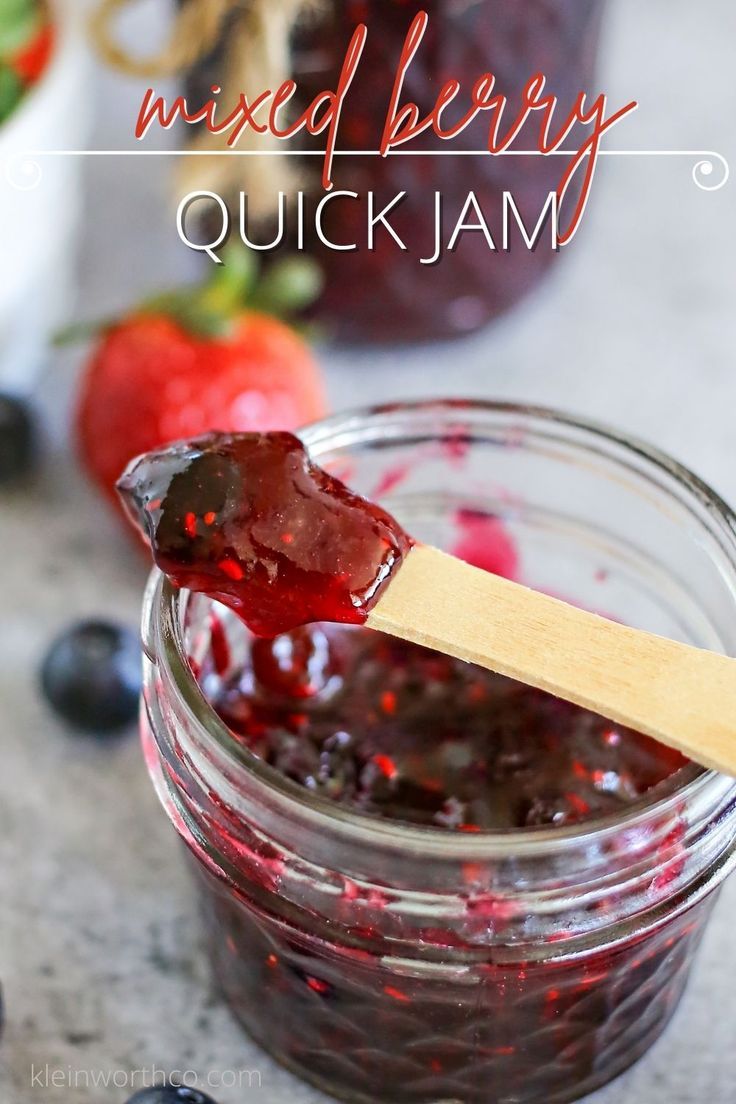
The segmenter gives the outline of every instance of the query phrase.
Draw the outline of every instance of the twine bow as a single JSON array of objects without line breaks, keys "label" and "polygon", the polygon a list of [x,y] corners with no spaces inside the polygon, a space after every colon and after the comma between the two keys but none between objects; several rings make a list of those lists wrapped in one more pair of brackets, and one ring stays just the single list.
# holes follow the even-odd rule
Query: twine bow
[{"label": "twine bow", "polygon": [[[242,93],[250,100],[267,89],[273,91],[292,75],[291,34],[301,15],[320,9],[319,0],[186,0],[174,22],[167,44],[157,56],[141,57],[126,51],[115,38],[114,25],[121,12],[136,0],[102,0],[91,20],[92,35],[100,56],[112,66],[128,74],[144,78],[169,77],[187,72],[214,49],[228,28],[219,100],[230,111]],[[289,194],[298,186],[298,176],[291,170],[288,158],[271,152],[285,147],[270,135],[258,135],[249,128],[244,131],[238,149],[264,151],[264,156],[187,157],[177,174],[177,191],[209,190],[227,194],[242,187],[248,194],[248,213],[257,220],[272,215],[280,191]],[[204,132],[191,143],[191,149],[209,152],[225,149],[227,137]]]},{"label": "twine bow", "polygon": [[[114,24],[121,12],[133,4],[136,0],[101,0],[90,21],[91,33],[100,56],[110,65],[130,75],[151,78],[179,75],[189,69],[214,49],[224,28],[226,18],[237,9],[245,10],[244,0],[186,0],[174,22],[168,42],[159,54],[147,58],[139,57],[122,48],[115,38]],[[278,0],[272,0],[272,6],[278,6]]]}]

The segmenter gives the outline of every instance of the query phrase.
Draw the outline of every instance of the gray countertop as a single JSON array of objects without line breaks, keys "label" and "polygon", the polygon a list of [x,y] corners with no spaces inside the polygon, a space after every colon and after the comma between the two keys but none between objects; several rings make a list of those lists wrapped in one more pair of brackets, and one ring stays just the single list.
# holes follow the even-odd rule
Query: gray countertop
[{"label": "gray countertop", "polygon": [[[31,1068],[114,1073],[139,1068],[260,1071],[261,1087],[217,1093],[222,1103],[308,1101],[324,1099],[277,1067],[240,1033],[211,987],[179,850],[146,778],[136,739],[103,748],[65,733],[45,710],[34,681],[39,659],[52,632],[84,614],[101,613],[136,623],[145,569],[69,459],[65,427],[76,360],[74,355],[52,361],[38,396],[49,428],[46,464],[33,486],[2,498],[0,520],[3,556],[0,577],[0,701],[2,705],[2,796],[0,800],[0,972],[8,1019],[0,1056],[0,1099],[11,1103],[122,1104],[128,1093],[117,1085],[55,1089],[32,1083]],[[452,346],[394,351],[325,353],[333,404],[455,393],[550,403],[618,425],[676,454],[729,499],[736,501],[734,247],[736,236],[735,183],[712,195],[695,188],[687,158],[608,159],[601,169],[586,226],[556,278],[498,326]],[[716,150],[734,159],[736,11],[731,0],[612,0],[603,83],[614,100],[638,97],[642,106],[611,143],[625,148]],[[665,1037],[630,1073],[595,1097],[597,1104],[729,1104],[736,1096],[734,942],[730,909],[736,905],[736,882],[724,891],[682,1006]],[[104,314],[191,265],[184,248],[177,243],[160,170],[137,163],[118,165],[101,160],[88,164],[86,223],[81,245],[80,314]],[[98,74],[98,146],[124,143],[139,88],[107,74]]]}]

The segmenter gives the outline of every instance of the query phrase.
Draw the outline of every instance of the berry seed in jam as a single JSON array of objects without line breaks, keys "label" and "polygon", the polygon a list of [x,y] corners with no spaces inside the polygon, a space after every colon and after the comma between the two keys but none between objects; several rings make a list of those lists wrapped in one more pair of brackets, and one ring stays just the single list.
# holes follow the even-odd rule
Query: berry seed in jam
[{"label": "berry seed in jam", "polygon": [[317,620],[361,624],[378,600],[383,587],[411,547],[411,540],[387,512],[350,491],[344,484],[310,462],[302,442],[290,433],[212,434],[145,455],[132,463],[118,487],[129,513],[149,539],[156,563],[176,585],[205,593],[233,609],[256,634],[268,637]]}]

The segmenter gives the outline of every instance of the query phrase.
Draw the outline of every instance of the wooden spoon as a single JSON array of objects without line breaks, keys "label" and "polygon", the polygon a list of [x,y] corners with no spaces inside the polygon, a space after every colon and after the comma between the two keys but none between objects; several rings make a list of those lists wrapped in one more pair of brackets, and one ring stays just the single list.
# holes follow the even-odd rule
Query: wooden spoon
[{"label": "wooden spoon", "polygon": [[367,619],[369,627],[440,651],[539,688],[659,740],[705,766],[736,776],[736,660],[625,626],[471,566],[431,547],[414,546]]}]

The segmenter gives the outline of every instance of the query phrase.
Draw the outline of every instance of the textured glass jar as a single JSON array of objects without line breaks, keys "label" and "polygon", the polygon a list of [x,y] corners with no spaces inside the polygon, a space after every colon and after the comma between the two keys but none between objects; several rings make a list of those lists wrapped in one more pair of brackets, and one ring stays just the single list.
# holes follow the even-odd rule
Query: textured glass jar
[{"label": "textured glass jar", "polygon": [[[718,886],[733,862],[736,827],[736,782],[688,765],[622,814],[574,827],[466,835],[372,819],[316,797],[280,776],[235,742],[208,704],[191,672],[212,649],[212,624],[228,634],[230,663],[237,666],[245,638],[243,626],[203,598],[176,593],[154,574],[144,616],[146,667],[144,742],[147,760],[160,797],[189,850],[206,920],[211,956],[225,996],[248,1031],[281,1062],[330,1093],[349,1101],[554,1104],[576,1098],[613,1078],[652,1045],[676,1007]],[[440,401],[343,415],[303,431],[313,455],[368,495],[383,485],[386,503],[417,538],[447,546],[458,507],[502,517],[520,550],[525,581],[645,628],[732,653],[736,650],[736,534],[730,510],[688,472],[640,444],[551,412],[507,405]]]},{"label": "textured glass jar", "polygon": [[[355,252],[330,251],[308,230],[306,246],[324,269],[327,287],[317,312],[332,333],[342,340],[372,343],[401,342],[453,337],[476,330],[517,303],[561,257],[545,241],[531,252],[515,237],[510,252],[502,252],[502,193],[511,192],[529,230],[537,224],[550,192],[556,190],[567,163],[564,158],[533,156],[464,156],[463,151],[487,149],[489,121],[486,113],[449,144],[425,135],[411,141],[412,156],[338,156],[334,170],[335,189],[357,192],[363,202],[344,199],[327,207],[323,230],[331,242],[360,244]],[[403,102],[415,101],[423,118],[432,110],[443,83],[454,78],[462,83],[461,95],[442,120],[446,127],[457,122],[468,108],[473,81],[490,70],[496,77],[495,90],[509,98],[499,133],[507,133],[520,108],[523,88],[538,71],[547,76],[547,91],[558,96],[559,108],[552,131],[558,131],[581,91],[595,98],[595,66],[604,0],[427,0],[422,4],[368,0],[325,0],[299,28],[292,41],[292,61],[301,110],[322,90],[335,88],[348,44],[356,25],[365,21],[370,34],[345,106],[337,144],[340,151],[378,149],[402,47],[413,16],[422,9],[429,13],[429,27],[406,80]],[[435,254],[434,195],[442,192],[447,240],[471,190],[475,193],[499,250],[492,253],[482,233],[464,233],[455,251],[445,252],[434,266],[419,263]],[[378,228],[374,251],[367,249],[366,193],[375,192],[377,212],[403,191],[406,197],[392,211],[389,221],[408,248],[403,252],[387,231]],[[221,47],[192,73],[189,88],[197,103],[206,101],[213,83],[221,83],[224,65]],[[534,112],[511,147],[517,150],[538,149],[540,123]],[[572,150],[581,144],[576,127],[564,144]],[[414,156],[420,150],[443,150],[452,156]],[[305,163],[303,184],[309,185],[314,162]],[[313,146],[324,150],[324,134]]]}]

